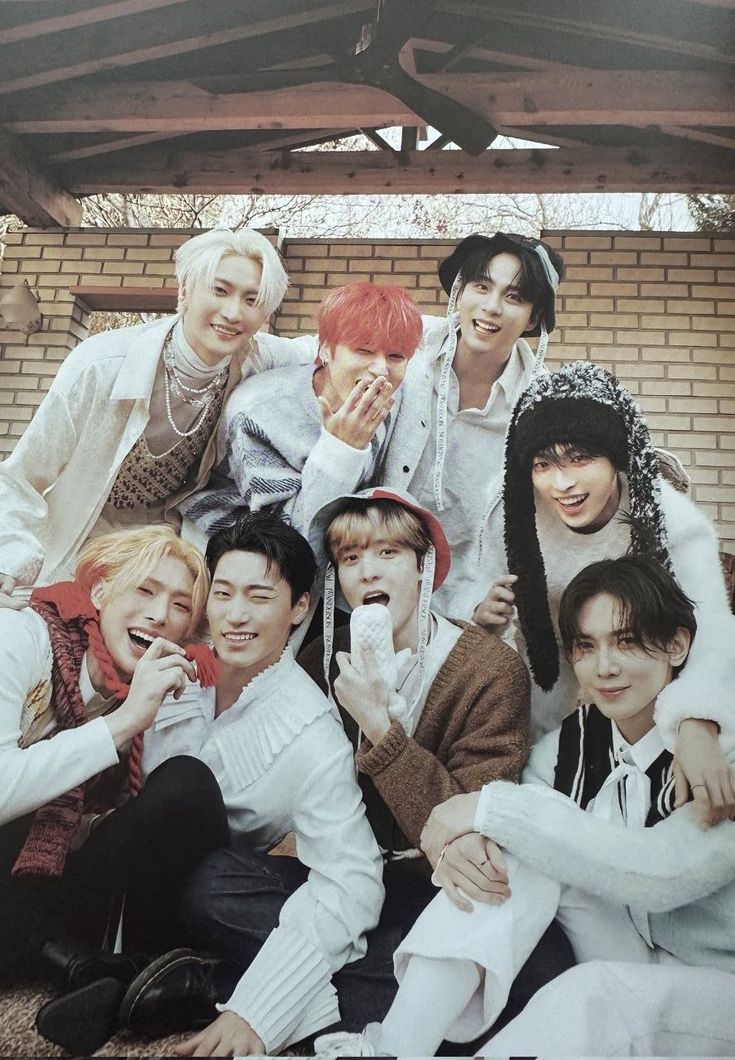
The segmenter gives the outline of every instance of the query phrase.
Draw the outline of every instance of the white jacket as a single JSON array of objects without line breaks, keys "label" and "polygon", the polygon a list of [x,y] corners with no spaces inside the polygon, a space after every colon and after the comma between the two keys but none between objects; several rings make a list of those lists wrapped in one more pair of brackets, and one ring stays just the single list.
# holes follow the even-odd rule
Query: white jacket
[{"label": "white jacket", "polygon": [[[179,317],[172,316],[147,324],[101,333],[86,340],[65,359],[50,389],[11,455],[0,466],[0,571],[25,584],[48,584],[71,577],[78,553],[98,519],[122,463],[149,423],[149,403],[165,338]],[[243,375],[293,361],[294,352],[284,340],[258,334],[257,349],[248,359],[233,360],[227,386],[227,393],[239,382]],[[203,454],[195,488],[205,482],[215,458],[213,438]],[[180,517],[170,510],[190,489],[171,496],[166,515],[178,526]]]}]

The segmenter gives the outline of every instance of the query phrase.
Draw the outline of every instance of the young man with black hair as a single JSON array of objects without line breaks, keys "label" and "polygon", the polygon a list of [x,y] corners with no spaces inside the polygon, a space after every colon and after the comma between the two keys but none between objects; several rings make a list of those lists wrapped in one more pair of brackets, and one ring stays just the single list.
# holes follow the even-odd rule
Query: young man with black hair
[{"label": "young man with black hair", "polygon": [[[440,614],[470,620],[493,582],[506,573],[502,542],[502,484],[504,440],[515,403],[543,362],[548,334],[555,326],[555,292],[565,272],[561,256],[541,241],[516,234],[498,233],[492,236],[470,235],[439,266],[439,279],[449,299],[446,319],[424,316],[424,334],[419,356],[406,374],[402,408],[386,463],[384,484],[410,491],[421,506],[438,515],[448,539],[452,556],[452,571],[433,601]],[[540,336],[536,354],[527,343],[526,337]]]},{"label": "young man with black hair", "polygon": [[700,829],[693,804],[676,809],[673,761],[653,720],[657,698],[683,668],[697,629],[693,606],[669,572],[648,555],[597,562],[576,575],[561,600],[559,623],[564,650],[570,658],[587,703],[534,746],[521,786],[492,781],[479,793],[457,795],[434,811],[420,840],[441,884],[444,878],[442,850],[458,836],[477,830],[494,846],[499,908],[479,904],[468,917],[458,912],[441,893],[397,952],[396,973],[402,986],[386,1021],[349,1040],[317,1042],[325,1055],[426,1055],[434,1052],[443,1037],[467,1041],[493,1026],[518,967],[553,916],[558,917],[581,963],[543,988],[520,1015],[484,1047],[492,1055],[620,1056],[625,1055],[730,1055],[735,1041],[735,1020],[731,1002],[735,976],[735,823],[727,821],[710,830]]},{"label": "young man with black hair", "polygon": [[[193,754],[210,767],[222,791],[233,843],[205,860],[190,882],[183,910],[195,944],[230,961],[208,959],[193,951],[174,951],[155,962],[132,983],[120,1010],[121,1021],[136,1032],[154,1035],[205,1027],[180,1050],[187,1055],[250,1055],[274,1052],[337,1021],[338,1009],[331,974],[365,952],[364,934],[376,924],[383,898],[380,856],[367,820],[354,772],[351,747],[325,696],[298,666],[286,641],[307,613],[316,564],[310,546],[297,531],[272,515],[250,513],[229,529],[211,537],[206,556],[212,579],[207,609],[211,638],[220,663],[217,688],[198,693],[189,688],[178,701],[165,703],[145,739],[143,766],[146,773],[176,754]],[[298,858],[269,856],[267,852],[293,831]]]}]

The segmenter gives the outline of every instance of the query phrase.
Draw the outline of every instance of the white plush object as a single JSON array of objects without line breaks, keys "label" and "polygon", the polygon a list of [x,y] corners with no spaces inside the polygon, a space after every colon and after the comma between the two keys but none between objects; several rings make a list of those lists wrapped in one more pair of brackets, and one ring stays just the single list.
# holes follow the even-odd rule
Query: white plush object
[{"label": "white plush object", "polygon": [[392,621],[387,607],[378,603],[361,605],[353,610],[350,620],[350,658],[353,666],[362,674],[367,674],[376,667],[388,691],[388,713],[391,721],[398,721],[403,724],[407,721],[408,707],[404,697],[397,693],[396,688],[398,681],[398,665],[393,643]]}]

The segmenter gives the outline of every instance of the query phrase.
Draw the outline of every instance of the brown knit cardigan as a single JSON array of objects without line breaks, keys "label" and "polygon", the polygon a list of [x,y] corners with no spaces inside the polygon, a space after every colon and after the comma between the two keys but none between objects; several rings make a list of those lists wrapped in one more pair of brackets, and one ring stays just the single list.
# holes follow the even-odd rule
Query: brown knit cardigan
[{"label": "brown knit cardigan", "polygon": [[[430,688],[413,737],[409,737],[396,721],[376,746],[365,739],[355,755],[369,819],[378,841],[386,849],[399,850],[419,846],[420,833],[433,808],[457,793],[475,791],[493,779],[518,780],[529,750],[530,683],[527,671],[518,654],[489,632],[463,624],[464,631],[446,658]],[[326,692],[323,670],[323,642],[320,637],[301,652],[298,660],[311,678]],[[350,651],[349,626],[344,626],[335,632],[335,651]],[[357,724],[340,705],[344,727],[354,746],[357,740]],[[330,669],[331,691],[339,671],[333,654]]]}]

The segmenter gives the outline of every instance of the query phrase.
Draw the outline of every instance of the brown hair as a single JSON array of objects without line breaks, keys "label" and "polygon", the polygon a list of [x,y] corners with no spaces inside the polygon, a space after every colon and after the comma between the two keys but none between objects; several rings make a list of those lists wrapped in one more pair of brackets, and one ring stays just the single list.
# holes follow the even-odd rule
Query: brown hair
[{"label": "brown hair", "polygon": [[397,545],[414,549],[419,567],[432,542],[429,532],[422,519],[399,502],[391,500],[354,499],[347,502],[331,522],[326,533],[326,548],[332,562],[337,566],[339,552],[348,546],[365,547],[377,532],[383,533],[389,541]]}]

